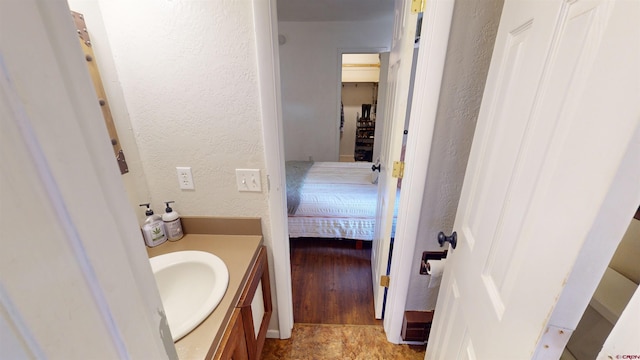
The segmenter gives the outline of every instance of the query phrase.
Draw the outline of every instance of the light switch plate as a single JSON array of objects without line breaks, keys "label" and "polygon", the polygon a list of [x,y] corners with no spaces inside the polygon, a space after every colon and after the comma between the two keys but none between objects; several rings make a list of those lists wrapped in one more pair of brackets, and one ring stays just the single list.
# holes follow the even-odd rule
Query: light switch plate
[{"label": "light switch plate", "polygon": [[245,192],[261,192],[262,190],[261,184],[260,169],[236,169],[236,175],[237,185],[238,191]]},{"label": "light switch plate", "polygon": [[194,188],[193,175],[192,177],[191,167],[176,167],[178,178],[180,189],[193,190]]}]

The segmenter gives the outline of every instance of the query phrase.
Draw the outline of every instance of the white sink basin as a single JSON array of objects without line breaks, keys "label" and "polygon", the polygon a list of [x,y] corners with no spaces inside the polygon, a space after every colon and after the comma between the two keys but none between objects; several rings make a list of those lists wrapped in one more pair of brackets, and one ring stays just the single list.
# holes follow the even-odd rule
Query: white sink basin
[{"label": "white sink basin", "polygon": [[157,256],[150,259],[152,270],[154,274],[166,315],[168,323],[174,342],[186,335],[202,322],[216,307],[222,299],[227,289],[229,278],[228,269],[222,260],[211,253],[200,251],[180,251]]}]

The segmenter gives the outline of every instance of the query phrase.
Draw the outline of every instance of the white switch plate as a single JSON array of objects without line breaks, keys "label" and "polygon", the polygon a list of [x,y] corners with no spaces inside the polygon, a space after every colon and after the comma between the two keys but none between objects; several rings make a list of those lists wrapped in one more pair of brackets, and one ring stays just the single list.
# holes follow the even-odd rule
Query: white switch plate
[{"label": "white switch plate", "polygon": [[194,188],[193,175],[192,177],[191,167],[176,167],[180,189],[182,189],[193,190]]},{"label": "white switch plate", "polygon": [[260,169],[236,169],[236,175],[237,185],[238,191],[245,192],[261,192],[262,190],[261,184]]}]

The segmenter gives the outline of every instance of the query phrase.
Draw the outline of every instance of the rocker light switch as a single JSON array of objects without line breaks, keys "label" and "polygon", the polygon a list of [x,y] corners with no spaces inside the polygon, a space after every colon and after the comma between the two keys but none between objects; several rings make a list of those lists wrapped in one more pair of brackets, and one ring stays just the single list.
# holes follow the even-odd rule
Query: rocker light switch
[{"label": "rocker light switch", "polygon": [[237,185],[238,191],[245,192],[261,192],[262,190],[261,184],[260,169],[236,169],[236,175]]}]

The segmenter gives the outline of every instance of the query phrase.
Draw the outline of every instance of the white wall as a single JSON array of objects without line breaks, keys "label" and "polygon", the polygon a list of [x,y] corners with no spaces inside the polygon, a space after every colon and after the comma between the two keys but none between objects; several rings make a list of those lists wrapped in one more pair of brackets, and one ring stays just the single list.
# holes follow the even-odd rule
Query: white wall
[{"label": "white wall", "polygon": [[286,43],[280,46],[280,59],[283,115],[286,160],[308,160],[310,156],[316,161],[339,161],[339,105],[340,97],[338,91],[341,80],[340,67],[340,52],[351,52],[382,51],[390,47],[393,19],[390,17],[379,21],[355,22],[279,22],[279,32],[286,37]]},{"label": "white wall", "polygon": [[343,83],[342,88],[342,100],[344,107],[345,120],[344,129],[340,139],[340,156],[345,158],[350,157],[351,161],[354,161],[355,138],[356,124],[358,114],[362,115],[362,104],[373,104],[374,90],[377,92],[377,86],[374,86],[374,83]]},{"label": "white wall", "polygon": [[597,358],[602,359],[622,358],[626,355],[631,358],[640,354],[640,343],[638,340],[638,334],[640,334],[640,322],[637,321],[640,316],[640,286],[635,292],[632,298],[604,344],[602,350]]},{"label": "white wall", "polygon": [[[228,2],[180,2],[132,1],[120,0],[99,2],[115,65],[148,184],[149,198],[156,212],[163,212],[162,200],[176,200],[175,209],[183,215],[261,217],[265,243],[271,250],[271,232],[266,191],[259,193],[241,193],[236,190],[235,168],[256,168],[262,170],[263,184],[266,184],[265,162],[258,88],[256,51],[251,2],[247,0]],[[191,166],[196,190],[179,190],[175,166]],[[274,305],[274,313],[269,329],[277,329],[277,306]],[[276,287],[272,287],[274,300]]]},{"label": "white wall", "polygon": [[613,257],[609,266],[631,280],[636,284],[640,284],[640,266],[637,265],[640,260],[640,220],[632,219],[627,230],[620,243]]},{"label": "white wall", "polygon": [[[503,0],[491,0],[480,2],[456,1],[454,11],[435,128],[420,219],[413,268],[419,270],[420,258],[423,251],[442,251],[436,240],[439,231],[444,231],[447,235],[451,234],[478,113],[503,4]],[[430,310],[435,308],[437,292],[427,288],[429,276],[419,275],[416,270],[412,275],[407,299],[406,310]]]},{"label": "white wall", "polygon": [[369,65],[380,64],[379,54],[375,53],[352,53],[348,54],[342,54],[342,62],[343,66],[346,65]]},{"label": "white wall", "polygon": [[379,54],[343,54],[342,59],[342,69],[341,82],[379,82],[380,72],[380,61]]}]

